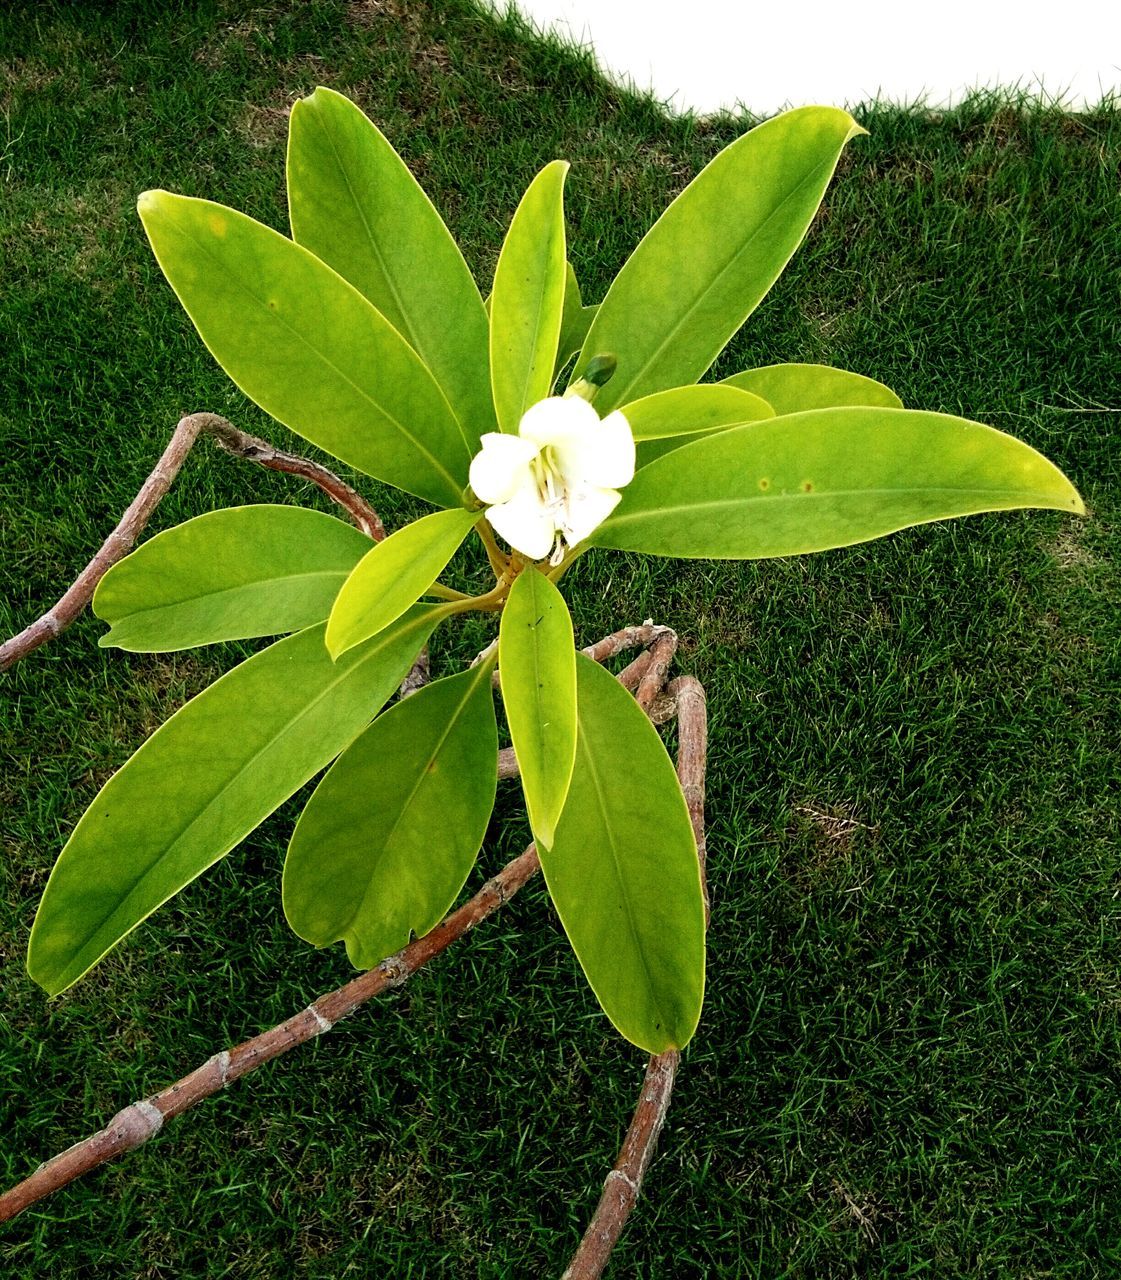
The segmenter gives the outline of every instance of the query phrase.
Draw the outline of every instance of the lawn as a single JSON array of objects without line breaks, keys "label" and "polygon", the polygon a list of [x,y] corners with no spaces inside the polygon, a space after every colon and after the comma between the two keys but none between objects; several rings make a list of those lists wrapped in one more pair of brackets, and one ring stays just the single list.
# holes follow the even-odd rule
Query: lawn
[{"label": "lawn", "polygon": [[[717,565],[589,553],[568,578],[579,641],[651,616],[680,630],[679,668],[703,679],[710,702],[709,865],[713,904],[706,1011],[685,1060],[659,1154],[610,1272],[617,1277],[1099,1277],[1121,1268],[1121,873],[1121,587],[1119,583],[1121,112],[1112,104],[1079,116],[986,94],[947,114],[869,106],[806,243],[714,372],[785,360],[830,362],[884,380],[911,406],[960,413],[1017,434],[1062,465],[1087,498],[1089,520],[1025,511],[924,526],[876,543],[799,559]],[[17,630],[52,602],[111,528],[185,411],[208,408],[281,445],[303,448],[240,395],[210,359],[153,263],[133,208],[138,192],[156,186],[224,201],[286,231],[283,168],[287,108],[319,83],[353,95],[404,155],[445,216],[486,290],[513,205],[545,161],[567,157],[570,257],[592,302],[672,195],[749,121],[667,118],[655,103],[605,84],[590,59],[453,0],[55,3],[0,10],[0,634]],[[17,1277],[557,1276],[590,1214],[630,1113],[644,1061],[600,1015],[537,883],[407,987],[181,1118],[143,1149],[75,1184],[0,1231],[0,1263]],[[30,920],[58,848],[98,788],[163,719],[252,646],[141,656],[98,649],[101,624],[89,617],[1,678],[0,1175],[6,1184],[219,1049],[278,1021],[352,974],[340,947],[315,952],[288,933],[280,908],[280,867],[299,796],[62,997],[49,1002],[23,971]],[[227,503],[282,500],[327,508],[317,492],[201,445],[151,524],[154,531]],[[473,887],[528,841],[515,784],[505,783]],[[434,667],[454,671],[487,639],[482,625],[437,634]],[[392,527],[422,506],[352,474]]]}]

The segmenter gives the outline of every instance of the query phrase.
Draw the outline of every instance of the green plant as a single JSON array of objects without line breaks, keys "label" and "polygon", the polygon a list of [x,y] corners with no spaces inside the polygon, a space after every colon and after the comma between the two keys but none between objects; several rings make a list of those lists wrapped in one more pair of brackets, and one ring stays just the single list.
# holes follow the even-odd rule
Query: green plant
[{"label": "green plant", "polygon": [[[805,234],[844,146],[860,129],[844,110],[807,107],[766,122],[724,150],[675,200],[637,248],[598,307],[583,306],[566,254],[562,161],[548,165],[532,183],[511,222],[486,305],[441,219],[383,136],[346,98],[322,88],[293,108],[288,159],[291,241],[230,208],[157,190],[140,197],[140,214],[160,265],[214,356],[248,396],[309,441],[440,508],[374,545],[330,517],[292,507],[244,507],[210,513],[153,538],[103,577],[93,607],[112,627],[101,643],[147,652],[293,631],[232,671],[174,715],[106,785],[72,835],[51,876],[32,933],[28,968],[49,992],[64,990],[151,912],[230,849],[291,794],[337,756],[296,826],[284,874],[284,908],[296,933],[319,946],[343,939],[354,964],[365,967],[435,926],[459,894],[484,837],[496,786],[495,663],[539,856],[560,918],[601,1006],[624,1036],[653,1054],[686,1044],[698,1023],[703,992],[704,912],[694,837],[674,771],[652,726],[620,688],[574,651],[571,620],[557,582],[588,546],[680,557],[783,557],[868,540],[923,521],[1027,505],[1082,512],[1081,499],[1055,466],[1015,438],[962,418],[905,409],[885,386],[838,370],[793,364],[746,371],[719,384],[696,384],[771,285]],[[474,610],[501,613],[499,636],[472,671],[438,680],[375,719],[437,625]],[[471,597],[440,584],[440,574],[472,531],[485,545],[495,583]],[[574,355],[567,392],[553,393]],[[620,777],[619,759],[643,763]]]},{"label": "green plant", "polygon": [[[637,250],[599,308],[585,306],[567,259],[562,204],[566,165],[547,165],[519,205],[485,304],[442,222],[386,141],[347,100],[322,89],[293,110],[289,171],[293,242],[222,206],[152,192],[140,210],[160,262],[207,344],[241,388],[276,417],[345,460],[439,507],[371,548],[368,536],[322,514],[289,507],[242,507],[209,513],[154,538],[101,579],[94,608],[112,626],[102,643],[145,652],[290,632],[187,705],[110,781],[73,834],[48,887],[32,939],[31,973],[51,991],[67,987],[161,903],[217,859],[336,756],[294,830],[284,880],[284,907],[296,932],[319,946],[342,939],[355,965],[367,967],[433,927],[458,895],[483,840],[496,789],[497,723],[491,690],[496,668],[541,861],[562,921],[601,1005],[624,1036],[654,1053],[671,1053],[694,1033],[703,989],[705,907],[693,827],[664,747],[637,705],[598,667],[575,654],[572,624],[557,583],[591,545],[672,556],[779,557],[867,540],[911,524],[984,510],[1029,506],[1081,511],[1079,496],[1051,464],[1013,438],[959,418],[910,411],[882,384],[823,366],[777,365],[695,385],[798,247],[854,124],[844,111],[793,111],[733,143],[675,202]],[[500,613],[499,637],[471,670],[442,678],[377,716],[437,626],[464,612]],[[439,581],[447,564],[471,535],[484,547],[494,579],[469,596]]]}]

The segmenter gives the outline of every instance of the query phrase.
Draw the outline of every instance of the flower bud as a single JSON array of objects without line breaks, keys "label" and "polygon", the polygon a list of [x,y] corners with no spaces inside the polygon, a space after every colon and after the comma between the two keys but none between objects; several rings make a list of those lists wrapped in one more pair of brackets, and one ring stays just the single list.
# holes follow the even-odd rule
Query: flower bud
[{"label": "flower bud", "polygon": [[583,376],[585,380],[598,389],[609,381],[617,369],[617,358],[614,353],[601,353],[592,357],[585,369]]},{"label": "flower bud", "polygon": [[597,390],[608,382],[615,372],[617,365],[617,357],[612,353],[601,353],[591,358],[582,376],[572,383],[564,393],[564,398],[578,396],[590,402],[592,401]]}]

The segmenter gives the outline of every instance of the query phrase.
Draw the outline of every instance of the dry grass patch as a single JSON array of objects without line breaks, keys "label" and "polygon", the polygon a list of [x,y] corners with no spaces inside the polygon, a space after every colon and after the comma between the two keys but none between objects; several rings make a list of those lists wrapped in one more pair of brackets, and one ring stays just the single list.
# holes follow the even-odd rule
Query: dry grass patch
[{"label": "dry grass patch", "polygon": [[864,1193],[853,1193],[835,1178],[832,1183],[833,1194],[843,1204],[845,1211],[845,1220],[854,1225],[870,1244],[877,1244],[880,1237],[876,1222],[883,1216],[883,1208],[880,1201],[874,1194]]}]

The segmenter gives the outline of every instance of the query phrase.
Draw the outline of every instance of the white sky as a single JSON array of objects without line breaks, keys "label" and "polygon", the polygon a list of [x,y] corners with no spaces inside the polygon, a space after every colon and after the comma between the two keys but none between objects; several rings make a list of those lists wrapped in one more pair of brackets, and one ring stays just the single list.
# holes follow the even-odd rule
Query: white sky
[{"label": "white sky", "polygon": [[[804,0],[798,5],[716,0],[515,0],[517,7],[540,27],[557,29],[592,47],[605,73],[619,81],[630,77],[638,88],[650,88],[673,109],[706,112],[742,105],[758,115],[809,103],[852,105],[871,98],[910,103],[923,96],[932,108],[957,102],[969,88],[1018,85],[1060,97],[1074,108],[1099,101],[1103,91],[1121,89],[1121,0],[1106,3],[1089,0],[1021,0],[936,0],[918,5],[911,0],[866,0],[840,4],[835,0]],[[491,0],[504,9],[508,0]]]}]

